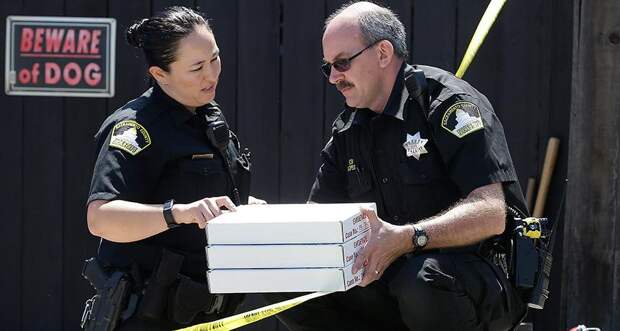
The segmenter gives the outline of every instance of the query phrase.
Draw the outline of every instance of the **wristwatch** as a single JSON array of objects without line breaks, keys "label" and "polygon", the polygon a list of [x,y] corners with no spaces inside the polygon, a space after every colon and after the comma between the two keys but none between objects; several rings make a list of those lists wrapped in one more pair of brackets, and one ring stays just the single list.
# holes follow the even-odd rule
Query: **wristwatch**
[{"label": "wristwatch", "polygon": [[416,224],[413,225],[414,233],[411,239],[414,247],[414,251],[423,249],[427,244],[429,239],[425,230],[420,226]]},{"label": "wristwatch", "polygon": [[163,206],[163,215],[166,222],[168,228],[170,229],[178,226],[179,225],[175,220],[172,213],[172,209],[174,204],[174,199],[170,199],[165,202]]}]

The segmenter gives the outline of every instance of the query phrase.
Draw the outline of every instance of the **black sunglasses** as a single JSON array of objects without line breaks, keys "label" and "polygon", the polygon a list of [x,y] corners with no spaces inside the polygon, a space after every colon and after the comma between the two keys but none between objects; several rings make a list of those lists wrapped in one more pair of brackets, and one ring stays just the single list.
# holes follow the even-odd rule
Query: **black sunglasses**
[{"label": "black sunglasses", "polygon": [[329,78],[331,71],[332,67],[339,72],[345,72],[350,69],[352,60],[361,54],[366,50],[377,44],[381,40],[378,40],[346,59],[338,59],[332,63],[324,62],[321,66],[322,71],[325,77]]}]

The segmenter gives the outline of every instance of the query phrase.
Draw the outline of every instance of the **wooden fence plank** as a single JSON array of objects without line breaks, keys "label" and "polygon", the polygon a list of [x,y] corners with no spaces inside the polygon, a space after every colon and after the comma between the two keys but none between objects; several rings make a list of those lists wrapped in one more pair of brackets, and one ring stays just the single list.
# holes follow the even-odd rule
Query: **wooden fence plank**
[{"label": "wooden fence plank", "polygon": [[[497,44],[502,51],[495,54],[500,57],[499,61],[505,64],[499,82],[501,95],[495,98],[493,105],[497,113],[501,114],[501,119],[504,126],[507,141],[512,155],[519,155],[513,161],[523,189],[528,177],[539,176],[539,166],[546,148],[546,143],[538,148],[531,148],[538,145],[540,123],[544,121],[539,117],[548,113],[549,104],[544,96],[548,95],[550,74],[548,69],[549,47],[545,47],[546,34],[551,32],[548,22],[543,21],[538,13],[542,11],[547,1],[540,1],[507,2],[501,15],[496,22],[500,36]],[[495,45],[484,43],[482,48]],[[527,91],[528,98],[523,97],[523,91]]]},{"label": "wooden fence plank", "polygon": [[[323,122],[322,116],[323,102],[323,91],[324,78],[320,71],[322,55],[321,43],[324,14],[325,10],[322,3],[318,3],[314,0],[305,0],[292,3],[285,2],[283,6],[282,67],[282,118],[281,137],[282,147],[280,161],[280,181],[281,203],[302,203],[306,201],[320,162],[320,152],[323,146],[322,132]],[[303,17],[297,14],[303,12]]]},{"label": "wooden fence plank", "polygon": [[[539,65],[542,77],[536,80],[545,79],[545,93],[541,94],[539,103],[543,105],[537,114],[530,114],[535,117],[538,124],[537,134],[524,132],[522,136],[529,136],[524,144],[534,146],[533,150],[539,150],[537,164],[541,167],[544,150],[549,136],[554,136],[560,138],[561,142],[559,153],[546,207],[545,215],[552,218],[556,218],[561,202],[561,196],[566,191],[564,180],[567,176],[567,163],[569,152],[569,123],[570,101],[567,91],[570,91],[571,81],[571,71],[566,69],[571,67],[572,47],[572,24],[572,1],[565,1],[557,0],[549,2],[544,0],[541,10],[533,10],[539,13],[537,17],[543,25],[544,35],[537,48],[544,50]],[[567,329],[561,306],[563,269],[563,245],[564,219],[552,219],[559,222],[556,242],[553,256],[555,257],[551,274],[550,295],[544,311],[532,311],[531,319],[538,330],[561,329]],[[522,157],[531,157],[525,150],[515,152]],[[539,139],[533,142],[529,139]],[[532,45],[523,45],[527,47]]]},{"label": "wooden fence plank", "polygon": [[433,66],[438,67],[451,72],[456,72],[455,56],[456,34],[456,23],[457,7],[456,0],[445,0],[432,2],[423,0],[419,1],[414,1],[414,15],[413,19],[412,44],[411,48],[413,63]]},{"label": "wooden fence plank", "polygon": [[260,2],[250,1],[239,1],[239,22],[244,22],[239,26],[238,81],[238,116],[237,120],[238,134],[242,143],[249,147],[252,153],[253,166],[252,181],[252,192],[257,196],[267,200],[271,203],[279,202],[279,189],[280,127],[280,49],[280,3],[276,0],[269,0]]},{"label": "wooden fence plank", "polygon": [[[3,253],[4,268],[0,268],[0,293],[4,293],[0,302],[0,325],[9,330],[17,330],[21,329],[22,277],[23,225],[22,221],[23,217],[23,139],[22,135],[23,125],[23,97],[11,96],[1,92],[0,96],[3,118],[0,136],[1,141],[7,142],[6,148],[0,155],[0,164],[2,168],[0,175],[0,181],[2,185],[0,192],[0,200],[4,202],[7,207],[0,212],[0,219],[5,221],[0,223],[0,249]],[[22,1],[2,1],[0,5],[0,11],[1,15],[22,15]],[[0,22],[0,44],[5,45],[6,22]],[[0,63],[4,63],[5,53],[1,51],[0,58]],[[4,70],[1,76],[4,77]]]},{"label": "wooden fence plank", "polygon": [[[23,128],[23,177],[23,201],[24,205],[23,224],[24,231],[22,265],[22,328],[26,330],[62,329],[63,276],[62,267],[63,238],[62,234],[63,222],[63,204],[62,200],[63,184],[63,113],[64,99],[59,97],[24,97]],[[61,0],[44,1],[25,1],[23,13],[35,16],[62,16],[64,4]]]},{"label": "wooden fence plank", "polygon": [[566,319],[568,328],[583,323],[606,330],[617,330],[620,326],[620,275],[620,229],[618,225],[620,205],[618,194],[620,187],[619,169],[620,123],[620,66],[617,61],[620,57],[620,3],[615,0],[574,1],[574,14],[573,75],[569,148],[571,152],[569,158],[568,173],[570,180],[568,188],[566,224],[564,234],[564,266],[563,270],[566,307]]}]

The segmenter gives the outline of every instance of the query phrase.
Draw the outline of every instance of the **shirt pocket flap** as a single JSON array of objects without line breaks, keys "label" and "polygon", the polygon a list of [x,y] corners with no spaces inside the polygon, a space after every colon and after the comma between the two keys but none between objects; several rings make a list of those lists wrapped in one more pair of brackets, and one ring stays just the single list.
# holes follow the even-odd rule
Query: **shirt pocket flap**
[{"label": "shirt pocket flap", "polygon": [[187,173],[207,175],[216,174],[221,174],[225,171],[224,166],[221,159],[190,159],[181,161],[178,164],[179,171],[182,173]]},{"label": "shirt pocket flap", "polygon": [[351,199],[358,197],[372,189],[372,181],[370,176],[367,172],[356,170],[347,172],[347,191]]},{"label": "shirt pocket flap", "polygon": [[433,164],[430,160],[423,161],[413,160],[407,160],[399,164],[399,171],[404,184],[418,185],[427,184],[438,180],[444,177],[439,168]]}]

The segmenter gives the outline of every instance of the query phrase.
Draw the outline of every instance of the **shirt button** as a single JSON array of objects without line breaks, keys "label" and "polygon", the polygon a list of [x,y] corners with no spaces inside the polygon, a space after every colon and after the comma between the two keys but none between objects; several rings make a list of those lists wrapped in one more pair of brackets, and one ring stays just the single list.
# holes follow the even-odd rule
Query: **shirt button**
[{"label": "shirt button", "polygon": [[385,178],[382,178],[382,183],[386,184],[387,182],[388,184],[388,180],[389,181],[387,177],[383,177]]},{"label": "shirt button", "polygon": [[399,218],[398,214],[397,216],[396,214],[393,218],[394,221],[397,222],[398,222]]}]

